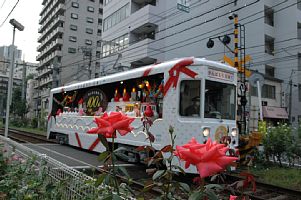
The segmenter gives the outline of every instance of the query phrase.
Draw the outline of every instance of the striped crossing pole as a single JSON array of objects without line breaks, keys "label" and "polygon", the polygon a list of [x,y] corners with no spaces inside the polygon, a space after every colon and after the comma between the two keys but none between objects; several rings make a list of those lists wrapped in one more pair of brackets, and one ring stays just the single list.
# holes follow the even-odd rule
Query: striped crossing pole
[{"label": "striped crossing pole", "polygon": [[238,43],[239,42],[238,35],[239,32],[238,27],[239,27],[238,20],[238,16],[236,13],[234,16],[234,66],[237,70],[239,66],[238,54],[239,52]]}]

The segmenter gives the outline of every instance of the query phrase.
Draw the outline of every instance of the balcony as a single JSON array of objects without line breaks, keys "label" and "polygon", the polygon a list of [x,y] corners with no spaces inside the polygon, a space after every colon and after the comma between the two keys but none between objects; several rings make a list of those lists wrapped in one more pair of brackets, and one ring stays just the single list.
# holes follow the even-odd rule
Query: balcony
[{"label": "balcony", "polygon": [[[40,28],[42,31],[43,27],[48,28],[51,22],[56,21],[54,20],[60,16],[64,16],[64,5],[62,4],[60,4],[52,13],[51,15],[47,16],[47,18],[41,26]],[[64,19],[65,18],[61,19],[64,20]]]},{"label": "balcony", "polygon": [[57,38],[57,39],[51,42],[50,45],[49,45],[42,51],[40,53],[36,58],[37,61],[39,61],[44,58],[51,52],[58,48],[60,48],[63,44],[63,39]]},{"label": "balcony", "polygon": [[52,76],[48,76],[47,78],[41,79],[40,84],[41,88],[42,87],[50,83],[52,83],[53,79],[52,80]]},{"label": "balcony", "polygon": [[57,57],[62,57],[62,51],[58,50],[57,50],[53,52],[47,56],[47,57],[40,61],[40,65],[42,65],[40,66],[48,64],[54,57],[59,56]]},{"label": "balcony", "polygon": [[[57,28],[46,37],[45,36],[47,35],[43,35],[38,38],[38,42],[42,43],[40,44],[42,45],[38,46],[39,49],[48,42],[50,42],[53,38],[55,36],[59,33],[63,33],[63,31],[64,31],[62,27],[57,27]],[[44,40],[44,42],[41,41]]]},{"label": "balcony", "polygon": [[117,33],[115,32],[120,31],[120,26],[130,26],[130,31],[132,31],[146,24],[152,24],[157,26],[157,21],[162,19],[161,15],[160,17],[160,12],[162,12],[158,7],[150,5],[146,5],[133,13],[127,18],[118,25],[114,26],[103,32],[102,37],[103,39],[112,38],[112,35]]},{"label": "balcony", "polygon": [[[131,63],[122,63],[125,65],[131,65],[138,66],[147,65],[153,63],[157,60],[163,60],[162,54],[160,49],[164,48],[163,47],[163,44],[157,43],[153,43],[154,40],[147,38],[143,40],[142,40],[131,45],[122,52],[123,57],[131,57],[131,61],[134,61]],[[105,62],[105,58],[103,58],[104,60]],[[136,55],[138,56],[133,56]]]},{"label": "balcony", "polygon": [[50,18],[56,13],[57,13],[57,11],[64,8],[64,2],[61,2],[61,0],[54,0],[53,2],[45,7],[44,6],[44,10],[46,7],[46,10],[41,12],[40,15],[41,17],[39,21],[39,24],[43,25],[44,24],[45,26],[45,21]]},{"label": "balcony", "polygon": [[38,76],[41,77],[46,75],[50,73],[52,73],[52,68],[44,68],[44,69],[39,71]]},{"label": "balcony", "polygon": [[[142,8],[136,11],[130,15],[129,20],[130,21],[129,23],[131,26],[131,30],[137,29],[145,24],[152,24],[156,25],[156,21],[160,20],[161,18],[159,14],[160,14],[160,11],[158,11],[157,7],[152,5],[147,5]],[[139,21],[136,20],[139,19]]]},{"label": "balcony", "polygon": [[50,89],[48,88],[46,88],[42,90],[40,94],[41,97],[45,97],[49,96],[50,92]]},{"label": "balcony", "polygon": [[52,27],[58,23],[59,22],[64,22],[65,20],[64,16],[60,15],[59,17],[54,20],[47,26],[40,26],[40,28],[38,30],[39,33],[43,34],[47,32],[52,29]]}]

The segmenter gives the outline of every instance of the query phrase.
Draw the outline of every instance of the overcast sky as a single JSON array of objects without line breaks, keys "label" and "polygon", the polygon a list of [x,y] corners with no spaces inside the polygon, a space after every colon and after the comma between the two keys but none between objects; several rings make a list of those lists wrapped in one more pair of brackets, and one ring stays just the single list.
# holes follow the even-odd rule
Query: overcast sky
[{"label": "overcast sky", "polygon": [[[39,37],[38,29],[39,27],[38,20],[39,22],[39,14],[42,8],[42,0],[20,0],[17,6],[11,14],[5,23],[0,28],[0,46],[6,46],[12,44],[13,29],[9,22],[9,20],[13,18],[20,22],[25,27],[24,31],[20,32],[21,31],[16,30],[15,44],[18,48],[18,49],[22,50],[23,58],[28,62],[37,62],[36,59],[37,53],[36,49],[39,44],[36,39]],[[15,4],[16,4],[17,0],[0,0],[0,25],[1,25]]]}]

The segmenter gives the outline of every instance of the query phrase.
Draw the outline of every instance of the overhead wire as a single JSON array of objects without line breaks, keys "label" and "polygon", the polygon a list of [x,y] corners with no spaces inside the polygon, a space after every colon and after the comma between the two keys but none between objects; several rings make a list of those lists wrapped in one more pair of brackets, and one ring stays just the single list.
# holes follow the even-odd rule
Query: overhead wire
[{"label": "overhead wire", "polygon": [[15,4],[5,19],[1,24],[0,27],[1,28],[4,24],[8,18],[14,10],[18,4],[19,2],[19,0],[17,0],[16,4]]},{"label": "overhead wire", "polygon": [[[228,15],[228,12],[227,12],[223,14],[205,21],[201,23],[195,24],[195,25],[188,28],[183,29],[180,31],[178,31],[160,38],[153,41],[151,41],[147,44],[155,43],[153,42],[158,42],[166,38],[171,37],[175,35],[179,34],[197,27],[202,25],[213,21],[220,18],[220,17]],[[261,0],[257,0],[251,3],[238,8],[233,11],[234,12],[242,9],[252,5],[255,3],[259,2]],[[120,53],[124,53],[126,51],[131,51],[135,49],[138,49],[137,51],[140,51],[138,48],[144,45],[138,45],[128,50],[129,49],[124,49],[126,50]],[[67,64],[69,65],[76,64],[81,61],[78,61],[73,63]],[[136,54],[132,56],[130,57],[134,57],[138,55]],[[136,42],[129,44],[130,45],[134,44]],[[216,29],[212,30],[215,31]],[[179,23],[178,25],[180,25]],[[232,30],[231,28],[230,30]],[[93,61],[95,61],[94,59]],[[113,60],[112,62],[114,62]],[[64,67],[63,65],[62,67]]]}]

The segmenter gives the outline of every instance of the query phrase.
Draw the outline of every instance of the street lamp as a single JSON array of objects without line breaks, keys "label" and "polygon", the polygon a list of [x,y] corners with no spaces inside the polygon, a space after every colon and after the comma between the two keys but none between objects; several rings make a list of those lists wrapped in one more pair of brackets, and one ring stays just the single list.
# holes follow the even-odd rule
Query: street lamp
[{"label": "street lamp", "polygon": [[15,31],[16,27],[19,31],[23,31],[24,30],[24,26],[14,19],[12,19],[8,22],[13,26],[13,35],[12,46],[11,50],[12,50],[11,56],[10,69],[9,73],[8,90],[6,108],[6,115],[5,132],[5,137],[8,137],[8,130],[9,120],[9,116],[11,101],[12,92],[13,82],[13,74],[15,59],[14,43],[15,37]]}]

